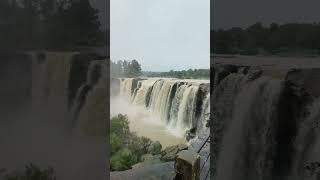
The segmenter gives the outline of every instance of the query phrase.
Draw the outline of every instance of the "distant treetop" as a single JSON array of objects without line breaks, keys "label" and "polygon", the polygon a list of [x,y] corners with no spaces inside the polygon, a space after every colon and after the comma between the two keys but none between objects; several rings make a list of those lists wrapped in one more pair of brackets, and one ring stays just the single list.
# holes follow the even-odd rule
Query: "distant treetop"
[{"label": "distant treetop", "polygon": [[269,54],[285,54],[296,53],[318,55],[320,54],[320,23],[289,23],[280,25],[276,23],[273,23],[268,26],[263,26],[262,23],[258,22],[244,29],[242,28],[233,28],[225,30],[217,30],[211,31],[211,53],[220,54],[241,54],[246,55]]}]

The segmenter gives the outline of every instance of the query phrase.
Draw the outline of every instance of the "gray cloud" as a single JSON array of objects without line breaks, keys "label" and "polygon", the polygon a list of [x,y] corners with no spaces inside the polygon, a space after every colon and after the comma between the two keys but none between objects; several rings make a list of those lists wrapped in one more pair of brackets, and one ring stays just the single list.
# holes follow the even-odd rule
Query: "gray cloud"
[{"label": "gray cloud", "polygon": [[142,63],[143,70],[161,71],[186,69],[191,68],[209,68],[209,47],[210,11],[209,0],[202,0],[198,1],[190,0],[163,0],[159,1],[141,0],[111,0],[111,10],[110,14],[111,18],[110,26],[111,46],[111,58],[114,60],[129,59],[136,59]]}]

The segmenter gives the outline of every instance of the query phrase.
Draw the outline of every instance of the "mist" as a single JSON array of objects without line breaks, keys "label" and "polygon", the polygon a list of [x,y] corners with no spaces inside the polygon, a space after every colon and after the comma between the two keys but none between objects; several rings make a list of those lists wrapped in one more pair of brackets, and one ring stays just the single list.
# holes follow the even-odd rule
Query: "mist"
[{"label": "mist", "polygon": [[131,132],[135,132],[138,136],[142,136],[147,137],[154,141],[159,141],[163,148],[176,144],[185,143],[184,132],[178,132],[173,129],[168,128],[166,123],[162,122],[159,118],[153,114],[144,107],[137,105],[132,104],[128,99],[129,98],[119,95],[118,96],[114,96],[110,98],[110,115],[111,117],[115,116],[119,114],[127,115],[129,122],[129,127]]}]

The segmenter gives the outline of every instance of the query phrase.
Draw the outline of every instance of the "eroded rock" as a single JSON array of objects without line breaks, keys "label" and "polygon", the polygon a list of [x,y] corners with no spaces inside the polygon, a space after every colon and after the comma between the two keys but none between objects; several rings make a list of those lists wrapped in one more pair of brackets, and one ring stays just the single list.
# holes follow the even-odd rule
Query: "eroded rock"
[{"label": "eroded rock", "polygon": [[162,160],[166,162],[169,161],[173,161],[178,153],[179,152],[183,150],[184,150],[188,149],[188,146],[183,144],[179,144],[179,145],[170,146],[164,149],[161,153],[162,156],[161,159]]}]

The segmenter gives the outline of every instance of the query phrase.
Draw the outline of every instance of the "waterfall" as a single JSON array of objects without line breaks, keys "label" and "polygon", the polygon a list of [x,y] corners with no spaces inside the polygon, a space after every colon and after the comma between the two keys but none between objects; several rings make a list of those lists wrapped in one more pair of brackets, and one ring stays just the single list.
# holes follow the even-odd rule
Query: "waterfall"
[{"label": "waterfall", "polygon": [[130,92],[132,92],[132,88],[133,78],[130,78],[126,79],[121,79],[120,90],[120,95],[124,96],[128,98],[130,98],[132,93]]},{"label": "waterfall", "polygon": [[281,84],[279,80],[273,80],[266,78],[261,78],[253,82],[245,85],[236,97],[234,101],[233,108],[232,118],[228,125],[223,137],[219,156],[217,163],[216,179],[223,180],[234,180],[232,179],[247,180],[270,179],[272,174],[272,166],[270,157],[272,157],[274,149],[276,132],[275,134],[277,115],[277,105],[279,101],[279,97],[281,90]]},{"label": "waterfall", "polygon": [[203,102],[202,108],[201,111],[201,117],[199,122],[198,127],[205,128],[207,125],[207,121],[209,121],[210,115],[210,93],[208,93],[205,98]]},{"label": "waterfall", "polygon": [[292,170],[290,177],[295,180],[298,179],[316,179],[320,178],[315,176],[319,173],[319,165],[314,166],[312,170],[311,166],[308,173],[305,168],[308,163],[320,163],[320,157],[319,153],[320,149],[320,135],[319,131],[320,125],[320,99],[315,99],[313,103],[308,107],[308,113],[307,117],[303,118],[301,123],[299,126],[297,136],[294,143],[295,153]]},{"label": "waterfall", "polygon": [[282,180],[318,180],[320,176],[320,158],[319,154],[320,148],[319,134],[320,107],[319,90],[316,81],[319,77],[319,69],[296,69],[292,70],[276,69],[278,74],[273,70],[256,67],[248,67],[247,71],[242,71],[240,67],[234,66],[231,71],[228,66],[220,65],[214,65],[214,76],[219,78],[213,89],[211,105],[212,114],[210,123],[211,137],[211,153],[210,157],[211,167],[211,178],[219,180],[267,180],[271,179]]},{"label": "waterfall", "polygon": [[[78,115],[78,119],[76,125],[76,129],[79,134],[86,134],[102,136],[106,136],[106,126],[100,126],[105,123],[106,119],[106,110],[108,106],[108,100],[109,98],[106,90],[108,89],[108,81],[109,73],[107,65],[101,61],[99,62],[93,62],[89,69],[87,84],[91,85],[91,89],[84,100],[85,102],[81,109],[79,110]],[[92,81],[92,72],[93,74],[96,67],[102,67],[98,70],[101,74],[98,79]]]},{"label": "waterfall", "polygon": [[[142,106],[148,110],[152,114],[154,118],[166,125],[169,129],[173,129],[183,134],[188,130],[193,128],[197,128],[198,121],[202,121],[205,115],[203,114],[209,112],[209,91],[204,91],[205,97],[199,97],[200,85],[202,84],[209,87],[209,81],[193,80],[183,80],[166,78],[164,79],[151,78],[143,79],[123,78],[120,82],[120,95],[125,97],[133,104]],[[197,108],[201,110],[201,116],[197,118],[196,113]],[[134,85],[134,81],[138,81],[135,87]],[[205,101],[199,105],[198,101]]]},{"label": "waterfall", "polygon": [[[70,126],[70,118],[68,110],[68,86],[70,75],[70,71],[72,62],[72,58],[74,55],[74,53],[45,53],[45,59],[40,61],[36,55],[37,54],[32,54],[32,99],[32,108],[35,113],[42,118],[46,118],[48,121],[45,123],[59,124],[59,129],[63,129],[67,130]],[[38,123],[44,123],[44,121]]]},{"label": "waterfall", "polygon": [[[81,59],[77,53],[45,53],[43,58],[39,60],[38,56],[35,52],[32,56],[32,99],[33,109],[37,111],[41,110],[44,115],[58,122],[58,120],[67,131],[76,131],[81,134],[85,133],[90,134],[106,134],[105,127],[100,125],[107,119],[105,112],[107,108],[108,102],[107,92],[108,86],[107,80],[109,71],[104,60],[99,60]],[[80,87],[70,86],[74,81],[78,81]],[[74,99],[69,98],[71,91],[75,91]],[[79,81],[79,75],[87,78],[83,82]],[[74,65],[76,74],[72,74],[71,70]],[[86,71],[82,71],[83,66],[87,66]],[[129,82],[126,88],[130,89],[130,85]],[[71,77],[73,82],[70,82]]]},{"label": "waterfall", "polygon": [[[2,120],[1,127],[1,148],[1,162],[0,167],[5,169],[5,174],[17,170],[22,170],[24,166],[31,163],[42,169],[50,166],[54,169],[57,179],[103,179],[105,176],[104,171],[107,158],[107,152],[105,144],[109,142],[106,138],[108,115],[108,84],[109,72],[107,64],[102,60],[99,62],[94,59],[96,56],[86,53],[62,52],[34,52],[24,53],[18,56],[14,54],[7,58],[10,63],[3,63],[3,69],[11,73],[2,71],[2,74],[7,75],[2,77],[8,84],[3,83],[4,95],[9,94],[9,97],[15,107],[10,107],[8,114],[1,115]],[[6,93],[7,90],[13,90],[13,93]],[[16,93],[21,93],[21,95],[14,97]],[[73,114],[78,114],[74,120]],[[5,176],[2,171],[0,177]]]}]

